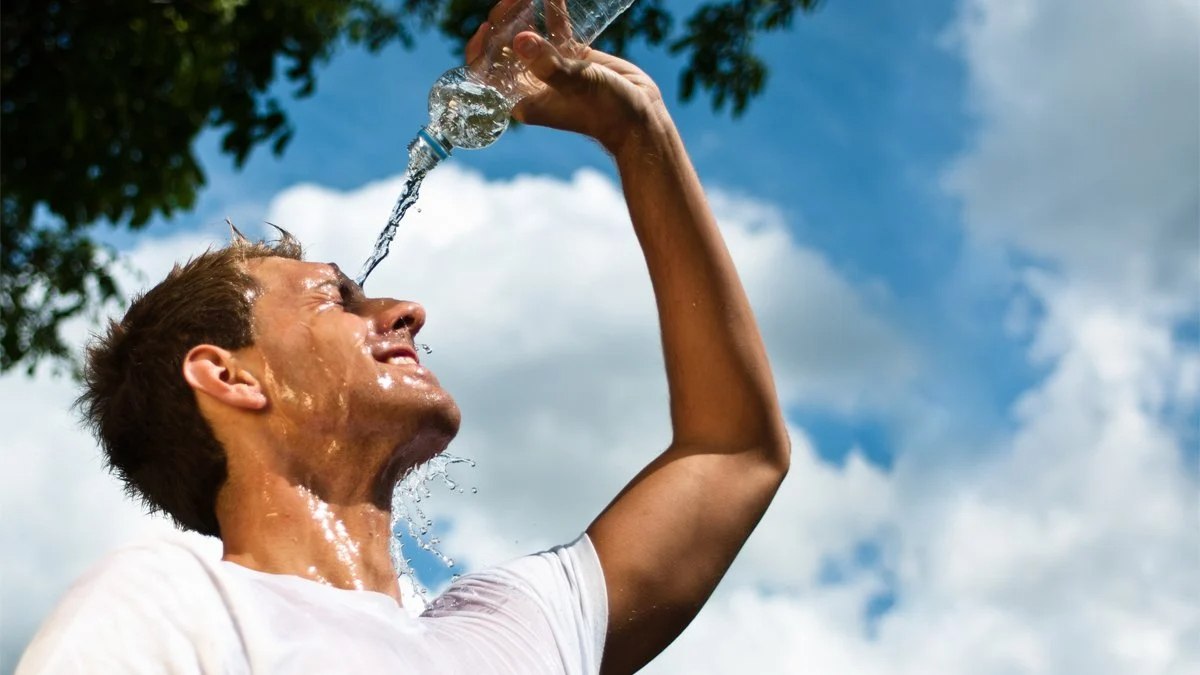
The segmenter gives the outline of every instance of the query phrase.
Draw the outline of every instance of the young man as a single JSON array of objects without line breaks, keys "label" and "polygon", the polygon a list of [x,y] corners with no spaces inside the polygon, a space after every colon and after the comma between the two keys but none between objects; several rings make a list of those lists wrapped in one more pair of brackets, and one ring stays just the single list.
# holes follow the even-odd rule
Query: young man
[{"label": "young man", "polygon": [[[118,475],[148,504],[171,515],[182,527],[220,537],[225,553],[219,562],[167,541],[118,552],[71,590],[31,645],[18,672],[169,672],[624,673],[639,669],[671,642],[699,611],[763,513],[788,469],[789,445],[764,349],[747,300],[679,137],[652,80],[626,61],[592,50],[570,60],[534,33],[521,33],[512,46],[546,88],[522,102],[513,113],[522,121],[583,133],[599,141],[615,158],[657,299],[670,395],[673,442],[624,489],[575,543],[459,579],[417,619],[400,610],[397,574],[388,555],[390,491],[406,470],[444,450],[459,428],[459,410],[431,372],[419,364],[413,341],[426,317],[415,302],[368,297],[334,265],[304,261],[290,238],[270,246],[242,241],[195,258],[137,301],[91,350],[82,407]],[[483,47],[483,29],[468,45],[468,60]]]}]

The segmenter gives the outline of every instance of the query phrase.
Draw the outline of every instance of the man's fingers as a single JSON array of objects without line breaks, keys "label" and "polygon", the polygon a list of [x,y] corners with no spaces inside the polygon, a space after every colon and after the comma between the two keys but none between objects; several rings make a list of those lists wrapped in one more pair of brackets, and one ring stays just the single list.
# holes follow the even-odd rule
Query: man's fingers
[{"label": "man's fingers", "polygon": [[526,123],[582,132],[581,122],[592,112],[583,112],[579,105],[589,106],[579,95],[585,95],[593,81],[600,74],[589,71],[594,66],[589,61],[564,57],[556,47],[534,32],[523,32],[514,39],[513,46],[526,69],[535,77],[547,85],[545,89],[523,98],[513,110],[513,116]]},{"label": "man's fingers", "polygon": [[563,44],[572,39],[572,28],[567,7],[567,0],[544,0],[544,16],[547,35],[554,44]]},{"label": "man's fingers", "polygon": [[464,52],[465,58],[465,62],[469,64],[475,61],[482,53],[485,42],[492,26],[490,22],[483,22],[467,43]]},{"label": "man's fingers", "polygon": [[487,16],[487,23],[494,25],[498,25],[504,23],[503,21],[513,8],[519,4],[530,5],[532,0],[500,0],[489,12]]},{"label": "man's fingers", "polygon": [[551,87],[561,91],[569,91],[580,84],[580,73],[590,65],[585,61],[564,58],[553,45],[534,32],[522,32],[514,40],[514,48],[526,68],[537,78]]}]

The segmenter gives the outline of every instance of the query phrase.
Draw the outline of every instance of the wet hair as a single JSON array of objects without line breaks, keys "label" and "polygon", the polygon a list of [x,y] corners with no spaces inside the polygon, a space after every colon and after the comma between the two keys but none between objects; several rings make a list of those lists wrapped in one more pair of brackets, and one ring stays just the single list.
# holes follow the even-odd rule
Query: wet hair
[{"label": "wet hair", "polygon": [[140,500],[150,512],[165,512],[180,527],[219,537],[215,508],[217,492],[226,479],[226,453],[199,409],[196,395],[182,375],[183,360],[192,347],[206,343],[233,351],[253,344],[252,306],[258,285],[245,268],[246,261],[270,256],[302,260],[302,249],[295,237],[280,229],[280,238],[271,242],[251,242],[234,229],[235,239],[223,248],[211,249],[181,265],[176,265],[162,282],[134,299],[121,321],[111,321],[104,335],[94,335],[85,355],[83,391],[75,405],[104,452],[108,468],[123,482],[128,496]]}]

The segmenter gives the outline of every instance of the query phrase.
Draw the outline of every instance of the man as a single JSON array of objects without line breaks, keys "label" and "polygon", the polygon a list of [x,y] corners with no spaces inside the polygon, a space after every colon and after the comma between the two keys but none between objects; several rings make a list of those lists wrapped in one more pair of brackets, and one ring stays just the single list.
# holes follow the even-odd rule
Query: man
[{"label": "man", "polygon": [[[193,260],[133,304],[125,318],[89,350],[88,385],[80,403],[116,471],[134,493],[190,530],[221,537],[223,560],[206,560],[186,547],[161,542],[118,552],[71,590],[29,648],[19,672],[169,672],[625,673],[637,670],[667,646],[695,616],[764,512],[788,468],[790,449],[764,349],[745,295],[686,153],[654,83],[632,64],[593,50],[569,60],[535,33],[520,33],[512,47],[547,88],[521,102],[513,113],[521,121],[583,133],[599,141],[615,159],[657,300],[670,394],[673,441],[602,512],[575,543],[459,579],[418,618],[401,611],[397,574],[389,555],[391,490],[406,470],[444,450],[458,429],[459,410],[431,372],[419,364],[413,341],[426,319],[416,303],[367,296],[333,265],[303,261],[289,237],[274,245],[236,243]],[[468,61],[483,48],[483,29],[468,45]]]}]

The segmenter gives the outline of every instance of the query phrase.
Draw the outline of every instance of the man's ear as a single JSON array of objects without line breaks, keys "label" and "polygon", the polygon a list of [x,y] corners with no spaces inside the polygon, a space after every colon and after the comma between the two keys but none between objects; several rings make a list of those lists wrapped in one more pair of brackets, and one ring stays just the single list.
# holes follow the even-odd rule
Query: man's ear
[{"label": "man's ear", "polygon": [[185,380],[194,390],[202,392],[227,405],[246,410],[261,410],[267,406],[267,397],[257,377],[252,373],[239,365],[235,356],[228,350],[210,344],[203,344],[192,348],[185,356],[182,369]]}]

